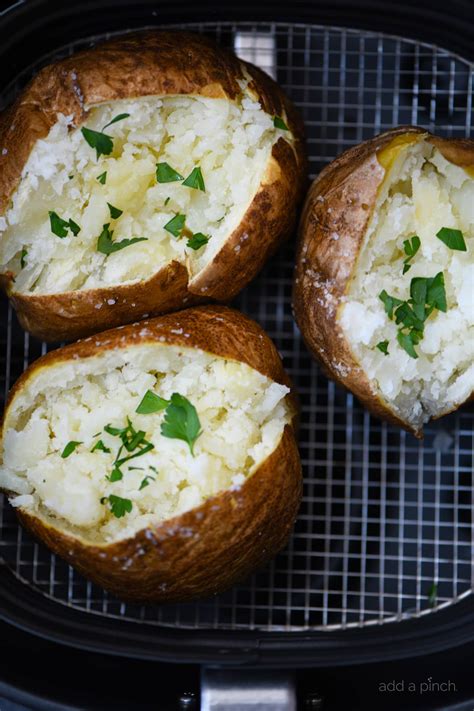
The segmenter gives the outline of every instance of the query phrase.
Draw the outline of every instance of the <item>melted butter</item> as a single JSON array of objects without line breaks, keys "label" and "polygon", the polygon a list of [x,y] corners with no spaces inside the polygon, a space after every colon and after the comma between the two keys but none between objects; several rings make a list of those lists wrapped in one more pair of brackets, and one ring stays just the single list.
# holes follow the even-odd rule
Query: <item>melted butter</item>
[{"label": "melted butter", "polygon": [[377,160],[387,173],[391,168],[400,151],[409,145],[415,143],[423,138],[424,134],[407,133],[396,137],[384,148],[377,153]]}]

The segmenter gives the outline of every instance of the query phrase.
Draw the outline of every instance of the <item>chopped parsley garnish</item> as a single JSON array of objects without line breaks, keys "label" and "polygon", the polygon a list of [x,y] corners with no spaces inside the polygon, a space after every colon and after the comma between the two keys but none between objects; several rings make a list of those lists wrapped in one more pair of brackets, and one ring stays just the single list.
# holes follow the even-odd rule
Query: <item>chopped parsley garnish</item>
[{"label": "chopped parsley garnish", "polygon": [[62,219],[57,213],[53,211],[49,211],[48,215],[49,214],[51,230],[55,235],[61,238],[64,238],[68,236],[69,229],[75,237],[80,231],[81,227],[71,219],[67,220]]},{"label": "chopped parsley garnish", "polygon": [[139,490],[141,490],[148,486],[150,482],[155,480],[155,477],[154,477],[150,475],[146,475],[141,482],[140,487],[139,485]]},{"label": "chopped parsley garnish", "polygon": [[21,253],[20,254],[20,265],[22,269],[25,267],[26,263],[26,257],[28,253],[26,249],[22,249]]},{"label": "chopped parsley garnish", "polygon": [[131,245],[149,239],[145,237],[126,239],[116,242],[112,242],[113,231],[109,229],[110,223],[107,224],[103,225],[103,229],[98,239],[97,246],[97,250],[102,253],[108,255],[121,250]]},{"label": "chopped parsley garnish", "polygon": [[164,206],[167,206],[170,200],[170,197],[168,196],[165,201],[164,204]]},{"label": "chopped parsley garnish", "polygon": [[112,137],[104,133],[84,127],[80,129],[83,136],[90,147],[96,150],[96,156],[98,160],[101,155],[110,155],[113,150],[113,142]]},{"label": "chopped parsley garnish", "polygon": [[177,214],[164,225],[164,229],[172,234],[176,238],[180,237],[181,233],[184,228],[186,216],[181,214]]},{"label": "chopped parsley garnish", "polygon": [[123,474],[119,468],[118,467],[114,467],[111,473],[108,477],[105,477],[111,482],[113,482],[121,480],[123,478]]},{"label": "chopped parsley garnish", "polygon": [[388,350],[389,341],[387,340],[383,340],[385,341],[381,341],[375,346],[385,355],[389,355]]},{"label": "chopped parsley garnish", "polygon": [[[122,478],[122,473],[120,469],[124,464],[134,458],[141,456],[145,454],[155,447],[153,444],[145,439],[146,434],[143,430],[136,431],[129,418],[127,418],[127,426],[123,428],[115,428],[110,425],[104,426],[104,431],[113,436],[119,437],[122,443],[119,449],[114,462],[112,474],[108,477],[110,481],[116,481]],[[133,453],[128,456],[120,457],[124,449],[128,452]],[[119,472],[120,476],[116,473],[114,474],[115,469]]]},{"label": "chopped parsley garnish", "polygon": [[126,513],[130,513],[133,505],[131,500],[111,494],[107,497],[103,497],[101,500],[101,504],[109,503],[112,514],[116,517],[119,518],[123,517]]},{"label": "chopped parsley garnish", "polygon": [[135,412],[139,414],[149,414],[161,411],[165,409],[169,404],[170,401],[163,398],[157,395],[151,391],[147,390]]},{"label": "chopped parsley garnish", "polygon": [[467,248],[462,231],[457,229],[443,227],[437,232],[436,236],[449,248],[453,250],[462,251],[467,251]]},{"label": "chopped parsley garnish", "polygon": [[184,177],[178,172],[174,169],[166,162],[156,163],[156,178],[158,183],[166,183],[180,181],[184,180]]},{"label": "chopped parsley garnish", "polygon": [[208,243],[210,237],[199,232],[194,234],[189,238],[186,245],[194,250],[197,250]]},{"label": "chopped parsley garnish", "polygon": [[61,455],[61,458],[66,458],[70,456],[74,451],[78,445],[82,443],[83,442],[77,441],[70,441],[65,446]]},{"label": "chopped parsley garnish", "polygon": [[420,239],[416,234],[410,239],[403,241],[404,251],[407,256],[403,263],[403,274],[407,273],[411,266],[411,259],[415,256],[419,249],[421,245]]},{"label": "chopped parsley garnish", "polygon": [[105,171],[102,173],[96,178],[99,183],[103,185],[107,184],[106,183],[107,175],[107,171]]},{"label": "chopped parsley garnish", "polygon": [[112,219],[118,219],[123,213],[123,211],[115,207],[109,203],[107,203],[109,209],[110,215]]},{"label": "chopped parsley garnish", "polygon": [[390,319],[395,319],[396,324],[400,326],[397,336],[398,343],[413,359],[418,357],[415,348],[423,338],[425,321],[435,309],[444,312],[448,311],[443,272],[439,272],[432,278],[420,277],[413,278],[410,283],[410,298],[404,302],[388,294],[384,289],[378,296],[384,304],[386,312]]},{"label": "chopped parsley garnish", "polygon": [[194,456],[194,444],[202,432],[200,422],[195,407],[191,404],[187,398],[175,392],[171,397],[170,403],[166,409],[164,421],[161,425],[161,433],[164,437],[183,440],[187,443],[193,456]]},{"label": "chopped parsley garnish", "polygon": [[105,446],[102,440],[100,439],[94,446],[91,450],[91,452],[98,451],[102,451],[106,453],[110,453],[111,450]]},{"label": "chopped parsley garnish", "polygon": [[275,127],[282,130],[288,131],[289,129],[288,127],[281,117],[277,116],[273,116],[273,123],[274,127]]},{"label": "chopped parsley garnish", "polygon": [[128,113],[123,113],[116,116],[109,122],[105,125],[103,126],[102,131],[103,131],[109,126],[126,118],[130,116],[130,114]]},{"label": "chopped parsley garnish", "polygon": [[184,181],[182,185],[205,192],[205,186],[204,181],[200,167],[195,167],[190,174]]}]

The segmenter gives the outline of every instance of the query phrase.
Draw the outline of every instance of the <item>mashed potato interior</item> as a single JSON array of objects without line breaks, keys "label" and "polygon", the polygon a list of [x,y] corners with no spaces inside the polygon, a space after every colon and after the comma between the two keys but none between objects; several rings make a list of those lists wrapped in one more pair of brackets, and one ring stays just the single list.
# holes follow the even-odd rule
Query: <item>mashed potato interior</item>
[{"label": "mashed potato interior", "polygon": [[[467,398],[474,387],[474,179],[469,172],[448,162],[437,149],[425,141],[421,141],[400,152],[382,188],[362,249],[356,271],[340,313],[340,323],[357,359],[384,399],[404,418],[417,427],[434,415],[443,414]],[[447,312],[435,309],[425,321],[424,336],[416,347],[418,358],[411,357],[397,342],[398,325],[387,314],[379,295],[383,290],[402,301],[410,298],[410,283],[414,277],[434,277],[438,272],[443,272],[447,302]],[[462,231],[468,251],[452,250],[436,236],[443,226]],[[404,261],[407,257],[403,241],[419,236],[421,246],[410,262],[411,268],[403,275]],[[377,348],[377,344],[388,340],[388,356]]]},{"label": "mashed potato interior", "polygon": [[[26,294],[44,294],[125,284],[147,279],[172,260],[186,264],[192,277],[210,261],[240,222],[262,179],[273,145],[281,135],[290,141],[290,133],[274,127],[272,119],[251,96],[243,83],[241,96],[235,101],[191,96],[150,97],[105,103],[90,109],[85,128],[110,136],[113,143],[112,153],[98,156],[79,129],[72,126],[72,117],[59,115],[47,138],[37,141],[24,170],[10,207],[0,219],[0,261],[2,271],[11,270],[15,275],[15,290]],[[198,167],[201,171],[205,190],[185,186],[182,180],[158,182],[156,172],[157,163],[166,163],[185,179]],[[98,239],[105,224],[109,224],[115,242],[137,238],[147,238],[107,255],[98,250]],[[64,221],[72,220],[81,230],[75,234],[68,228],[66,237],[60,237],[52,231],[49,212],[54,212]],[[185,217],[184,231],[177,237],[164,228],[177,214]],[[197,233],[207,236],[208,242],[198,249],[187,246],[190,236]],[[118,217],[112,218],[108,203],[123,213]],[[106,127],[114,118],[125,115],[121,119]]]},{"label": "mashed potato interior", "polygon": [[[126,537],[147,525],[167,519],[199,505],[207,498],[230,487],[239,487],[275,449],[292,414],[286,398],[289,388],[276,383],[245,364],[213,356],[198,350],[151,344],[114,350],[82,361],[70,361],[39,370],[17,395],[9,410],[4,433],[0,486],[18,495],[11,502],[59,520],[66,528],[90,540],[111,541]],[[176,392],[187,398],[196,409],[202,430],[194,445],[194,457],[185,441],[166,437],[160,432],[166,410],[149,414],[136,414],[137,407],[148,390],[167,400]],[[120,438],[105,431],[104,427],[125,428],[128,417],[136,431],[142,430],[153,448],[141,456],[135,457],[122,466],[123,479],[116,481],[109,480],[121,442]],[[131,501],[131,510],[119,518],[112,513],[110,500],[103,500],[111,495]],[[68,457],[61,457],[71,441],[80,443]],[[92,450],[99,440],[109,452],[99,449]]]}]

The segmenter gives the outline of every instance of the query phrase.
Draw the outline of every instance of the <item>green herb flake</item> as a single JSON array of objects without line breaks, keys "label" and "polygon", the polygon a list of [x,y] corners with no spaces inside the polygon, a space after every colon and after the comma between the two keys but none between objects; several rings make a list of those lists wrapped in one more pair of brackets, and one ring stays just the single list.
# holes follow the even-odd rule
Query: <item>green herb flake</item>
[{"label": "green herb flake", "polygon": [[101,439],[92,447],[91,452],[97,451],[101,451],[105,453],[110,453],[111,450],[105,446],[102,440]]},{"label": "green herb flake", "polygon": [[189,238],[187,242],[187,246],[194,250],[198,250],[209,242],[210,237],[199,232],[194,234]]},{"label": "green herb flake", "polygon": [[20,265],[22,269],[26,266],[26,257],[28,253],[29,252],[25,249],[22,249],[21,253],[20,254]]},{"label": "green herb flake", "polygon": [[164,422],[161,425],[161,433],[164,437],[183,440],[188,444],[191,453],[194,457],[194,444],[202,432],[200,422],[195,407],[191,404],[187,398],[175,392],[171,397],[171,401],[166,409]]},{"label": "green herb flake", "polygon": [[389,355],[388,348],[389,340],[384,340],[386,341],[381,341],[375,346],[385,355]]},{"label": "green herb flake", "polygon": [[105,171],[99,175],[96,179],[100,184],[104,185],[106,184],[107,176],[107,171]]},{"label": "green herb flake", "polygon": [[84,127],[80,129],[83,136],[90,147],[96,150],[96,156],[98,160],[101,155],[110,155],[113,150],[113,142],[112,138],[106,134]]},{"label": "green herb flake", "polygon": [[179,238],[181,233],[184,228],[186,216],[181,214],[177,214],[164,225],[164,229],[170,233],[176,238]]},{"label": "green herb flake", "polygon": [[411,358],[417,359],[418,355],[415,350],[414,346],[415,344],[415,340],[412,333],[405,334],[400,330],[397,335],[397,340],[399,344],[407,353]]},{"label": "green herb flake", "polygon": [[174,169],[166,162],[156,163],[156,178],[158,183],[164,183],[175,182],[184,180],[184,177],[178,172]]},{"label": "green herb flake", "polygon": [[112,219],[118,219],[123,213],[123,211],[114,206],[109,203],[107,203],[109,209],[110,215]]},{"label": "green herb flake", "polygon": [[164,204],[164,206],[167,206],[170,201],[171,198],[168,196],[165,201]]},{"label": "green herb flake", "polygon": [[151,391],[147,390],[135,412],[139,414],[150,414],[158,412],[164,410],[168,406],[170,401],[163,398],[157,395]]},{"label": "green herb flake", "polygon": [[434,582],[433,582],[428,592],[428,602],[431,607],[433,607],[436,605],[437,599],[438,585]]},{"label": "green herb flake", "polygon": [[80,231],[81,231],[81,227],[75,222],[71,219],[69,219],[68,224],[70,229],[74,236],[77,236]]},{"label": "green herb flake", "polygon": [[69,457],[74,451],[78,445],[82,444],[83,443],[79,441],[71,441],[66,444],[60,457],[64,459]]},{"label": "green herb flake", "polygon": [[121,250],[133,244],[148,240],[144,237],[138,238],[125,239],[117,242],[112,242],[113,232],[109,229],[110,223],[107,224],[103,225],[103,229],[98,239],[97,246],[97,250],[102,253],[108,255]]},{"label": "green herb flake", "polygon": [[281,117],[277,116],[273,116],[273,123],[274,127],[275,127],[282,130],[289,131],[288,127]]},{"label": "green herb flake", "polygon": [[61,218],[57,213],[53,211],[49,211],[48,215],[49,214],[51,230],[55,235],[61,238],[64,238],[68,236],[68,231],[70,228],[69,222]]},{"label": "green herb flake", "polygon": [[130,513],[132,509],[132,501],[128,499],[124,498],[112,494],[107,497],[103,497],[100,502],[104,504],[104,503],[108,502],[112,513],[117,519],[123,517],[126,513]]},{"label": "green herb flake", "polygon": [[205,186],[203,176],[200,167],[195,167],[190,174],[184,181],[182,185],[205,192]]},{"label": "green herb flake", "polygon": [[393,317],[393,311],[395,306],[400,305],[404,302],[392,296],[389,296],[387,292],[384,290],[379,294],[379,298],[384,304],[385,310],[390,319],[394,318]]},{"label": "green herb flake", "polygon": [[461,230],[450,228],[443,227],[438,231],[436,235],[448,248],[453,250],[466,252],[467,248],[463,234]]},{"label": "green herb flake", "polygon": [[118,467],[114,467],[110,475],[107,477],[108,481],[113,482],[115,482],[123,479],[123,474]]},{"label": "green herb flake", "polygon": [[140,487],[139,485],[139,490],[141,490],[148,486],[150,482],[155,480],[155,477],[154,477],[150,475],[146,475],[141,482]]},{"label": "green herb flake", "polygon": [[129,117],[131,115],[128,113],[123,113],[116,116],[102,128],[102,132],[103,131],[109,126],[120,121],[124,120],[124,119]]},{"label": "green herb flake", "polygon": [[404,251],[407,256],[403,263],[403,274],[407,273],[411,267],[411,260],[416,254],[421,246],[421,242],[420,238],[416,234],[410,239],[403,241]]}]

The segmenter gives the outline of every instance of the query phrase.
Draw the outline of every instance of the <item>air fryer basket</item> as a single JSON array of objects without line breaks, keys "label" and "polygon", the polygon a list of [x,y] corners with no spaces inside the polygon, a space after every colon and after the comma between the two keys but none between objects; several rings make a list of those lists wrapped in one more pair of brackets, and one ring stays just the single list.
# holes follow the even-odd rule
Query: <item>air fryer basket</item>
[{"label": "air fryer basket", "polygon": [[[0,614],[16,624],[66,643],[132,656],[194,661],[281,664],[335,663],[420,653],[474,638],[473,589],[473,407],[468,407],[426,427],[424,442],[373,418],[350,395],[325,378],[307,352],[290,312],[294,241],[281,251],[233,304],[259,321],[276,343],[302,399],[300,443],[305,483],[303,503],[290,544],[270,565],[224,595],[192,604],[147,606],[122,603],[90,583],[32,539],[17,523],[14,513],[5,501],[0,512],[1,591]],[[443,136],[468,137],[472,119],[473,65],[437,47],[375,33],[305,24],[207,22],[180,26],[209,35],[274,75],[299,108],[306,123],[311,177],[345,148],[397,124],[417,124]],[[5,299],[2,303],[0,386],[4,396],[24,368],[48,348],[22,331]],[[35,65],[20,73],[4,90],[0,100],[6,105],[40,65],[109,36],[105,34],[73,42],[53,51],[42,51]]]}]

